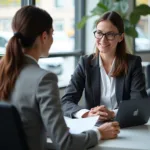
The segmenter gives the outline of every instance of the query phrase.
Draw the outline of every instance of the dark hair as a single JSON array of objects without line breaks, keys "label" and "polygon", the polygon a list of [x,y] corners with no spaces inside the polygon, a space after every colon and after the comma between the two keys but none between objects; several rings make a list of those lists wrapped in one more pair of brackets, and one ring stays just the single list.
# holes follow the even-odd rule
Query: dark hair
[{"label": "dark hair", "polygon": [[[125,40],[124,38],[122,41],[118,43],[116,50],[116,54],[114,55],[116,55],[115,66],[114,73],[113,71],[112,76],[117,77],[115,76],[120,76],[126,73],[127,73],[128,66],[127,61],[127,52]],[[118,29],[119,33],[124,33],[124,24],[122,19],[120,15],[117,13],[113,11],[109,12],[106,12],[96,23],[96,27],[101,21],[108,20]],[[100,50],[96,49],[96,54],[95,52],[94,58],[98,56],[99,55],[99,51]]]},{"label": "dark hair", "polygon": [[22,48],[31,48],[33,45],[37,37],[45,31],[49,34],[49,32],[52,27],[52,23],[53,21],[51,17],[45,10],[38,8],[34,6],[24,6],[16,12],[15,17],[14,15],[12,23],[12,27],[14,34],[14,35],[9,41],[6,48],[6,53],[1,60],[0,65],[1,70],[0,73],[0,99],[7,100],[14,86],[16,80],[24,64],[24,55],[23,53]]}]

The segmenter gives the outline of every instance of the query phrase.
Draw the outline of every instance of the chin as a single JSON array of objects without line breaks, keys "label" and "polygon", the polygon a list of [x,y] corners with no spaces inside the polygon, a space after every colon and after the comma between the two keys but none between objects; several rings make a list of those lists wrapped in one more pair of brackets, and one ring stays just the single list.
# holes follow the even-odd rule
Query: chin
[{"label": "chin", "polygon": [[105,50],[100,50],[100,53],[109,53],[109,51]]}]

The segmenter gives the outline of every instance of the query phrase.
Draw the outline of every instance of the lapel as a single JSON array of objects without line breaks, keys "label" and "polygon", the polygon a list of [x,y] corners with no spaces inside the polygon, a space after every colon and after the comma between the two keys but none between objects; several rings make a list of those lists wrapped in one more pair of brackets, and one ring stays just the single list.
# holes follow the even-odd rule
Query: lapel
[{"label": "lapel", "polygon": [[119,105],[120,101],[124,100],[123,99],[123,95],[124,81],[124,77],[125,75],[118,77],[116,77],[116,88],[115,86],[116,90],[116,94],[117,102]]},{"label": "lapel", "polygon": [[90,74],[91,84],[93,96],[94,105],[93,107],[100,105],[100,90],[101,92],[100,87],[100,72],[99,61],[99,57],[94,58],[96,59],[91,60],[91,65]]}]

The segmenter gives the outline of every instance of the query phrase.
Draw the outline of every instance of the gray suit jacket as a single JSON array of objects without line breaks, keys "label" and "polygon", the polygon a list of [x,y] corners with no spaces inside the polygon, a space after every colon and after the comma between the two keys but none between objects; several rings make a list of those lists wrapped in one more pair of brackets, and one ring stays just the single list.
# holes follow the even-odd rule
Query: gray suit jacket
[{"label": "gray suit jacket", "polygon": [[10,97],[10,101],[18,110],[22,119],[25,132],[30,150],[46,150],[46,133],[50,137],[55,145],[57,150],[83,150],[89,147],[95,146],[98,142],[96,133],[92,130],[83,133],[78,135],[71,135],[69,132],[64,120],[59,99],[59,92],[57,84],[57,78],[55,74],[46,71],[40,68],[36,62],[30,58],[25,57],[26,62],[19,76],[16,81],[14,89]]},{"label": "gray suit jacket", "polygon": [[[89,55],[89,56],[86,55],[81,57],[79,62],[72,77],[64,95],[61,100],[62,106],[64,113],[65,116],[73,117],[73,114],[78,111],[84,108],[90,109],[93,107],[100,105],[100,96],[101,98],[100,88],[102,88],[100,84],[100,76],[99,57],[93,60],[93,55]],[[128,54],[127,53],[128,62],[128,66],[129,66],[127,74],[119,77],[116,77],[116,96],[118,105],[120,101],[124,100],[135,99],[143,97],[147,97],[147,95],[145,87],[145,77],[142,71],[141,61],[141,57]],[[85,97],[84,95],[84,100],[85,106],[83,107],[79,106],[78,103],[80,100],[83,92],[84,90]]]}]

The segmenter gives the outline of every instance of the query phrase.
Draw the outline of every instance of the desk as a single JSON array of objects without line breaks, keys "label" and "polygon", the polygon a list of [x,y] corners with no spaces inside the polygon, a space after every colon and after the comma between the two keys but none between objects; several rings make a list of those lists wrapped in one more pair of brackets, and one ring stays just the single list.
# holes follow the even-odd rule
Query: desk
[{"label": "desk", "polygon": [[[127,128],[121,129],[120,133],[119,134],[117,139],[108,140],[100,141],[98,145],[88,150],[150,150],[150,119],[147,124],[139,126]],[[49,139],[47,139],[47,143],[49,148],[53,149],[52,141]]]},{"label": "desk", "polygon": [[119,134],[117,139],[116,139],[101,141],[98,146],[96,146],[88,150],[150,150],[150,119],[149,122],[145,125],[133,127],[121,129],[120,134]]}]

